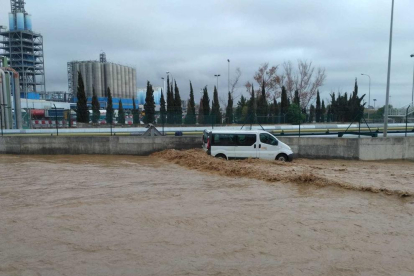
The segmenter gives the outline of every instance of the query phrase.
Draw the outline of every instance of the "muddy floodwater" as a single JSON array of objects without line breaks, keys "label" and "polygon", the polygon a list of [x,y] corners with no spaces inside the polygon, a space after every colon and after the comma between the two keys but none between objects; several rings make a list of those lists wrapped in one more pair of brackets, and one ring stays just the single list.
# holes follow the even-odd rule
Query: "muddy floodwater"
[{"label": "muddy floodwater", "polygon": [[[97,275],[295,275],[414,275],[414,199],[412,195],[414,179],[414,162],[378,162],[298,160],[291,164],[283,165],[277,163],[224,161],[208,160],[215,170],[210,171],[200,164],[196,167],[175,162],[171,158],[120,156],[22,156],[0,155],[0,275],[14,276]],[[264,171],[253,178],[241,172],[246,169]],[[301,177],[302,173],[313,174],[312,185],[303,185],[309,179]],[[376,189],[349,189],[353,184]],[[231,167],[230,171],[218,172],[220,167]],[[271,172],[284,172],[272,178]],[[286,177],[297,173],[299,177]]]}]

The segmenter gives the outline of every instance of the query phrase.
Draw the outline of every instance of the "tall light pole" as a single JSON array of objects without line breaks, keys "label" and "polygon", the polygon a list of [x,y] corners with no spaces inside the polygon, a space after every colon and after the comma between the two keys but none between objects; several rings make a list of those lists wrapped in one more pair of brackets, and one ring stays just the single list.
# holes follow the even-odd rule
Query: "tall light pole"
[{"label": "tall light pole", "polygon": [[[370,75],[361,73],[361,75],[366,76],[369,78],[369,98],[368,105],[368,109],[370,109],[370,93],[371,83],[371,79]],[[369,121],[369,116],[370,114],[368,111],[368,119]]]},{"label": "tall light pole", "polygon": [[[413,80],[412,95],[412,103],[414,103],[414,68],[413,70]],[[413,58],[414,56],[414,54],[411,54],[410,57]]]},{"label": "tall light pole", "polygon": [[387,82],[386,97],[386,101],[384,113],[384,124],[383,137],[387,137],[388,123],[388,118],[389,98],[390,79],[391,65],[392,43],[393,22],[394,12],[394,0],[392,0],[391,18],[390,29],[389,48],[388,65]]},{"label": "tall light pole", "polygon": [[217,78],[217,87],[216,85],[217,89],[217,93],[219,89],[218,88],[218,78],[222,75],[218,74],[215,74],[217,75],[213,75]]},{"label": "tall light pole", "polygon": [[230,92],[230,59],[226,60],[228,61],[228,92]]}]

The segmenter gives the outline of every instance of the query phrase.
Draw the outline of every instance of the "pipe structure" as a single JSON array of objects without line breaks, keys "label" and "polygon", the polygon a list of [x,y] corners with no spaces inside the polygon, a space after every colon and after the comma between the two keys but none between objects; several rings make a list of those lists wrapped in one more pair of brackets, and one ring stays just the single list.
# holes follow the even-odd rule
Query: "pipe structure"
[{"label": "pipe structure", "polygon": [[1,130],[3,131],[4,120],[3,109],[3,95],[5,88],[4,84],[5,82],[5,75],[3,70],[1,68],[0,71],[0,118]]},{"label": "pipe structure", "polygon": [[13,69],[10,68],[10,69],[13,73],[14,79],[14,91],[15,109],[16,127],[17,129],[21,129],[23,128],[22,124],[21,105],[20,89],[19,76],[18,72]]},{"label": "pipe structure", "polygon": [[7,110],[9,107],[7,104],[8,103],[7,98],[7,93],[6,76],[5,71],[2,69],[0,69],[0,73],[2,78],[2,91],[1,100],[0,104],[2,105],[2,116],[3,126],[5,129],[9,129],[9,118]]},{"label": "pipe structure", "polygon": [[[21,103],[20,92],[20,86],[19,75],[17,71],[9,67],[4,68],[0,69],[0,73],[2,77],[2,93],[0,93],[0,104],[3,104],[2,118],[4,118],[4,125],[6,129],[13,129],[13,121],[12,110],[14,107],[15,121],[15,129],[22,129]],[[5,74],[9,75],[9,85],[7,85]],[[10,90],[6,87],[13,88],[13,99]]]}]

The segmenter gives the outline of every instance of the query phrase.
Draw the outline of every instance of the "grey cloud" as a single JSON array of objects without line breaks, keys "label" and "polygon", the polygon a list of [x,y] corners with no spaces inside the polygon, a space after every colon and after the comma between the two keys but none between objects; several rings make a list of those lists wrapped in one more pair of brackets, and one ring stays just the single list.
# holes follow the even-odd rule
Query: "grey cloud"
[{"label": "grey cloud", "polygon": [[[219,85],[221,97],[226,98],[227,82],[227,59],[231,59],[231,72],[240,67],[243,73],[240,84],[251,81],[256,69],[264,62],[277,65],[289,60],[295,62],[299,59],[312,60],[315,66],[326,68],[327,78],[325,85],[321,88],[322,98],[328,98],[331,91],[352,92],[355,77],[359,81],[361,93],[368,93],[368,79],[359,74],[363,73],[370,74],[372,78],[371,99],[378,98],[377,105],[384,105],[386,80],[391,0],[351,0],[343,1],[321,0],[307,1],[301,0],[255,1],[251,0],[203,1],[178,0],[174,1],[150,0],[133,1],[77,0],[66,1],[44,0],[27,0],[26,7],[33,16],[34,29],[45,36],[45,55],[48,90],[67,90],[66,63],[71,60],[97,59],[101,50],[106,52],[109,60],[137,67],[138,85],[143,87],[147,80],[160,87],[166,71],[170,71],[177,80],[184,98],[188,97],[189,88],[188,81],[192,81],[196,92],[207,84],[211,93],[216,81],[213,74],[221,74]],[[413,18],[414,0],[397,0],[395,10],[395,16],[391,91],[393,105],[403,105],[410,100],[414,59],[408,58],[414,51]],[[10,8],[9,0],[0,0],[0,25],[7,25],[7,14]],[[245,90],[240,87],[238,94]]]}]

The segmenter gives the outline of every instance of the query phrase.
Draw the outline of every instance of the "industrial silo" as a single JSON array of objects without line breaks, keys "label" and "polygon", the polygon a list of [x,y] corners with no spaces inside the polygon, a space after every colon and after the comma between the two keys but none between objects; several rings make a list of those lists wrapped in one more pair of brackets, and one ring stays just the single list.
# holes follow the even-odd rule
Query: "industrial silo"
[{"label": "industrial silo", "polygon": [[87,87],[85,86],[87,77],[86,74],[86,64],[85,62],[81,62],[79,65],[82,78],[83,79],[84,87]]},{"label": "industrial silo", "polygon": [[93,79],[93,63],[91,62],[87,62],[87,79],[85,87],[86,87],[86,96],[88,97],[92,97]]},{"label": "industrial silo", "polygon": [[110,65],[111,71],[112,87],[111,92],[112,90],[112,95],[115,95],[113,94],[116,89],[117,84],[116,73],[116,67],[112,62]]},{"label": "industrial silo", "polygon": [[[98,62],[94,62],[92,63],[93,69],[93,86],[95,90],[96,95],[99,97],[101,97],[102,84],[101,75],[100,63]],[[92,96],[93,94],[93,90],[91,90]]]},{"label": "industrial silo", "polygon": [[121,66],[121,93],[119,95],[120,98],[125,98],[125,67],[121,65],[120,68]]},{"label": "industrial silo", "polygon": [[30,14],[26,14],[25,17],[25,28],[26,30],[30,30],[31,32],[32,28],[32,18]]},{"label": "industrial silo", "polygon": [[16,27],[15,24],[15,17],[13,13],[9,13],[9,25],[10,31],[14,31]]},{"label": "industrial silo", "polygon": [[125,67],[125,99],[129,99],[130,97],[129,76],[129,67]]},{"label": "industrial silo", "polygon": [[117,64],[116,66],[117,68],[117,97],[120,97],[122,92],[122,66],[121,66]]},{"label": "industrial silo", "polygon": [[101,77],[101,86],[100,97],[105,97],[106,78],[105,73],[104,63],[100,63]]},{"label": "industrial silo", "polygon": [[24,14],[25,13],[20,12],[16,13],[17,29],[18,30],[24,30],[25,28],[25,23]]},{"label": "industrial silo", "polygon": [[133,68],[128,68],[129,70],[129,81],[130,79],[129,84],[129,98],[132,98],[134,93],[133,86]]}]

